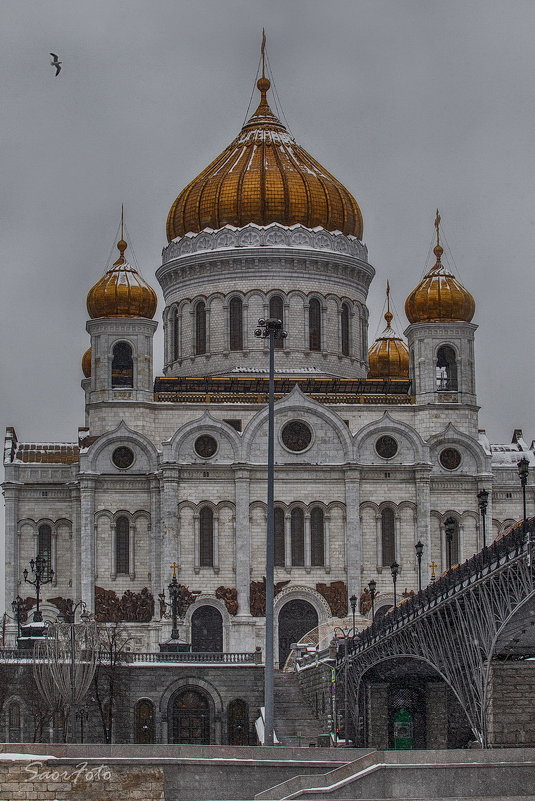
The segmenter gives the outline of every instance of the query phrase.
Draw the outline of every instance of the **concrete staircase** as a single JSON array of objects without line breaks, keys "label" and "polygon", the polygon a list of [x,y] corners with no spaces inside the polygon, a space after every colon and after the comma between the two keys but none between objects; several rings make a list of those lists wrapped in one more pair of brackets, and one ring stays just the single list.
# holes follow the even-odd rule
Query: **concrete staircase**
[{"label": "concrete staircase", "polygon": [[316,744],[318,736],[323,733],[318,720],[314,716],[301,691],[297,674],[274,671],[274,730],[281,746],[307,746],[312,743]]}]

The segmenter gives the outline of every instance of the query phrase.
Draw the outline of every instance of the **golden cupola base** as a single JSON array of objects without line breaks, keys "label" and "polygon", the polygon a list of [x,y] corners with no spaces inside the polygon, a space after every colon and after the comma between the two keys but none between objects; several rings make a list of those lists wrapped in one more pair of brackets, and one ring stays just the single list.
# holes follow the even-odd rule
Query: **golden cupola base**
[{"label": "golden cupola base", "polygon": [[459,321],[470,322],[475,312],[475,302],[473,297],[441,262],[443,251],[439,239],[440,216],[437,210],[435,224],[437,235],[437,243],[434,249],[436,260],[435,264],[418,285],[408,296],[405,303],[405,312],[410,323],[453,321]]},{"label": "golden cupola base", "polygon": [[321,227],[329,231],[339,231],[363,240],[363,219],[358,204],[348,190],[297,143],[271,109],[265,97],[271,82],[263,75],[257,82],[261,97],[259,106],[230,145],[178,195],[170,210],[167,221],[167,238],[171,241],[188,233],[197,233],[207,228],[219,229],[228,224],[240,228],[252,222],[264,227],[274,222],[289,226],[299,224],[309,228]]},{"label": "golden cupola base", "polygon": [[369,370],[368,379],[400,379],[409,377],[409,350],[405,342],[399,337],[391,326],[393,317],[389,305],[389,287],[387,283],[387,311],[384,316],[386,327],[379,338],[377,338],[368,351]]},{"label": "golden cupola base", "polygon": [[87,297],[87,307],[89,315],[92,319],[108,317],[153,318],[157,307],[157,297],[154,290],[124,258],[124,254],[127,244],[122,237],[117,244],[121,256],[104,275],[90,290]]}]

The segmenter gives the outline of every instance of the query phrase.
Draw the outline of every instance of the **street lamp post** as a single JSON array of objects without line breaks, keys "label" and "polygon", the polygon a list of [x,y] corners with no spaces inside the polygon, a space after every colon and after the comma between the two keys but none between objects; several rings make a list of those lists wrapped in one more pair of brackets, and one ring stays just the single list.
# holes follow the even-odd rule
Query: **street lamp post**
[{"label": "street lamp post", "polygon": [[376,591],[377,583],[373,578],[368,584],[370,595],[371,603],[372,621],[373,623],[375,612],[375,598],[377,593]]},{"label": "street lamp post", "polygon": [[36,609],[33,615],[33,622],[38,623],[43,621],[42,614],[40,610],[40,587],[53,581],[54,570],[48,568],[48,560],[44,557],[38,554],[35,560],[33,558],[30,562],[31,573],[35,576],[34,581],[28,578],[29,573],[26,568],[23,572],[24,581],[36,587]]},{"label": "street lamp post", "polygon": [[419,540],[415,545],[415,549],[417,558],[418,568],[418,589],[420,592],[422,588],[421,573],[421,568],[422,556],[424,548],[424,544]]},{"label": "street lamp post", "polygon": [[396,594],[396,589],[397,579],[399,571],[399,565],[397,562],[393,562],[391,566],[391,573],[393,582],[394,596],[394,609],[397,605]]},{"label": "street lamp post", "polygon": [[527,515],[526,489],[529,471],[529,463],[528,458],[524,457],[517,462],[518,474],[520,478],[522,488],[523,500],[523,531],[526,531]]},{"label": "street lamp post", "polygon": [[[59,614],[56,620],[60,623],[66,623],[69,627],[70,659],[70,669],[69,673],[70,691],[70,707],[69,711],[71,735],[72,742],[76,742],[76,720],[78,713],[76,702],[76,647],[75,634],[76,636],[75,623],[76,613],[78,608],[82,607],[81,619],[83,623],[89,623],[90,617],[85,602],[80,599],[67,615]],[[83,733],[83,722],[81,724]]]},{"label": "street lamp post", "polygon": [[273,681],[274,670],[273,637],[274,567],[274,362],[275,340],[276,336],[285,338],[286,334],[282,329],[282,321],[275,318],[268,318],[258,320],[258,327],[254,332],[256,337],[268,339],[269,345],[269,385],[268,408],[268,449],[267,472],[267,530],[266,553],[266,598],[265,621],[265,659],[264,682],[264,706],[265,710],[264,725],[264,745],[274,745],[273,728],[274,698]]},{"label": "street lamp post", "polygon": [[488,504],[488,498],[489,494],[487,490],[481,489],[477,494],[478,503],[482,521],[483,548],[486,548],[486,512]]},{"label": "street lamp post", "polygon": [[21,618],[25,607],[25,603],[23,599],[18,595],[11,605],[17,624],[17,640],[20,636],[21,632]]},{"label": "street lamp post", "polygon": [[355,633],[355,617],[356,611],[357,599],[356,595],[353,594],[350,598],[350,603],[352,615],[352,636],[354,639]]},{"label": "street lamp post", "polygon": [[456,524],[456,520],[452,517],[448,517],[444,522],[445,530],[445,535],[447,547],[447,567],[449,571],[452,566],[452,548],[453,538],[455,531]]},{"label": "street lamp post", "polygon": [[180,585],[177,580],[176,571],[179,566],[174,561],[170,568],[173,569],[173,576],[171,581],[168,586],[169,594],[171,601],[172,625],[171,640],[179,640],[178,621],[178,613]]}]

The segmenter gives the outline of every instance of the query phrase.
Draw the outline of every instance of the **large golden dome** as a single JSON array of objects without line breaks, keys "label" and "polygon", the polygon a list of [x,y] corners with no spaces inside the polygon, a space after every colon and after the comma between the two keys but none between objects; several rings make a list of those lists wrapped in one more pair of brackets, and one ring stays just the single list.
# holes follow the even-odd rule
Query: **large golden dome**
[{"label": "large golden dome", "polygon": [[[380,336],[375,341],[369,349],[368,354],[369,367],[368,378],[380,379],[387,378],[409,378],[409,350],[405,342],[397,336],[391,325],[393,317],[388,304],[387,311],[384,316],[386,323],[386,327]],[[389,298],[389,287],[386,294]]]},{"label": "large golden dome", "polygon": [[407,298],[405,304],[405,312],[410,323],[450,321],[463,321],[470,322],[475,312],[475,302],[473,297],[440,261],[444,250],[440,244],[439,230],[441,218],[437,209],[435,221],[436,235],[437,239],[434,251],[436,263]]},{"label": "large golden dome", "polygon": [[238,227],[253,223],[263,226],[276,222],[285,225],[300,224],[310,228],[318,226],[362,239],[363,231],[362,214],[355,200],[348,190],[297,143],[268,106],[266,95],[271,83],[263,75],[256,84],[262,96],[258,108],[229,146],[178,195],[170,210],[167,221],[167,236],[170,241],[189,232],[197,233],[206,228],[218,229],[228,224]]},{"label": "large golden dome", "polygon": [[121,256],[104,275],[90,290],[87,297],[87,307],[89,315],[92,319],[102,317],[139,317],[152,319],[156,311],[157,303],[157,297],[154,290],[124,258],[127,243],[122,239],[116,244]]}]

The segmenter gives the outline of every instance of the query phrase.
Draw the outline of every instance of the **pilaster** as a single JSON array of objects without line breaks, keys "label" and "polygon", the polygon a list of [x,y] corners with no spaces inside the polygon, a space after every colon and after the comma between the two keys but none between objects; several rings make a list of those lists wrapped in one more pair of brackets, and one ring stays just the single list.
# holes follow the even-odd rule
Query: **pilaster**
[{"label": "pilaster", "polygon": [[359,509],[360,507],[360,470],[349,466],[345,471],[346,520],[346,563],[348,596],[355,594],[359,599],[361,593],[362,538]]},{"label": "pilaster", "polygon": [[236,585],[238,596],[238,611],[240,615],[250,615],[250,511],[250,470],[239,466],[235,471],[235,557]]},{"label": "pilaster", "polygon": [[80,476],[80,543],[81,583],[81,597],[90,611],[94,611],[95,563],[95,495],[96,477]]}]

